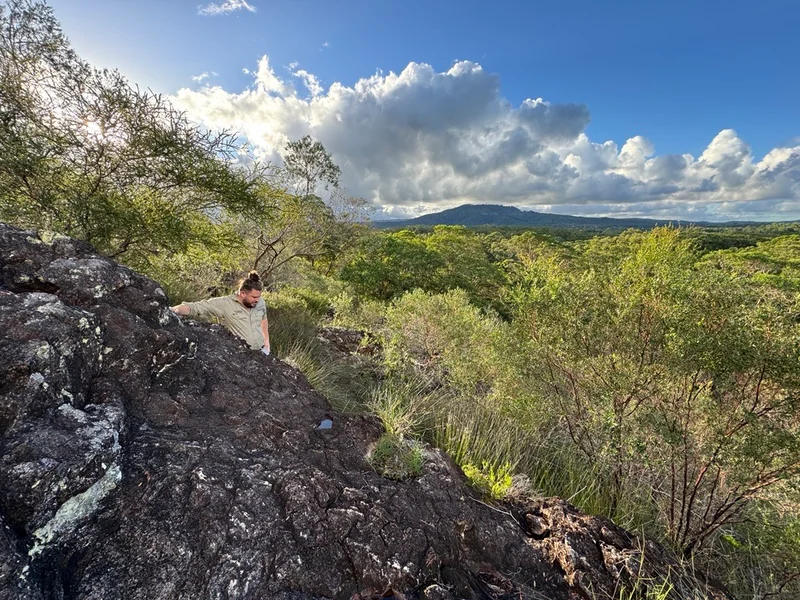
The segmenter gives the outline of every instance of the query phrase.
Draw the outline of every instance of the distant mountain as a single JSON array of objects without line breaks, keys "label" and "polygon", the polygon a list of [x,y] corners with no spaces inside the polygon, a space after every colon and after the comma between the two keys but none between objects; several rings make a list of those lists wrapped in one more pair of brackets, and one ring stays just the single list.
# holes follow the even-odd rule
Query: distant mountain
[{"label": "distant mountain", "polygon": [[625,229],[629,228],[648,229],[661,225],[672,224],[682,226],[696,225],[709,226],[725,226],[755,224],[748,222],[739,222],[717,223],[635,218],[585,217],[527,211],[523,211],[515,207],[500,205],[483,204],[485,205],[464,205],[439,212],[424,215],[413,219],[401,220],[375,221],[374,225],[379,228],[398,228],[414,226],[461,225],[469,227],[490,226],[574,228],[581,229]]}]

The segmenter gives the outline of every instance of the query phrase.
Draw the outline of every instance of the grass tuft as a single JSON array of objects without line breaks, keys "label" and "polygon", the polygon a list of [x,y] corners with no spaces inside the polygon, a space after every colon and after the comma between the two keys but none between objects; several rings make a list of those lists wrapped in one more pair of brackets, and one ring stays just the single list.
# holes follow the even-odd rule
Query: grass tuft
[{"label": "grass tuft", "polygon": [[396,434],[384,433],[378,441],[369,456],[368,461],[375,470],[384,477],[395,480],[406,480],[421,475],[423,463],[422,450],[419,443]]}]

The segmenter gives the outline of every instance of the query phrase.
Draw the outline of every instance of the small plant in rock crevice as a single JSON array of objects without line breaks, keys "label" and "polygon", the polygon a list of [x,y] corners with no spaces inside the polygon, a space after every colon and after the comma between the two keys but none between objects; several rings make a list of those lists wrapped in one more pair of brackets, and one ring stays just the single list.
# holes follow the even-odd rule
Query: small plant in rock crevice
[{"label": "small plant in rock crevice", "polygon": [[394,434],[385,433],[379,439],[368,457],[368,461],[379,474],[392,480],[407,480],[418,476],[422,473],[423,460],[422,449],[419,443]]},{"label": "small plant in rock crevice", "polygon": [[513,486],[512,473],[512,468],[509,462],[498,465],[494,465],[484,460],[479,468],[471,463],[466,463],[462,465],[462,470],[471,484],[487,496],[495,500],[502,500],[509,494]]}]

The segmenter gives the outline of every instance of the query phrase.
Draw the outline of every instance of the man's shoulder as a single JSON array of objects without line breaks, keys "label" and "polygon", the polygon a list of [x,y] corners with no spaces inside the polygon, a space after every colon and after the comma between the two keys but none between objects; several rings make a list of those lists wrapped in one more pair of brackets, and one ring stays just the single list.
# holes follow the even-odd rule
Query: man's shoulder
[{"label": "man's shoulder", "polygon": [[228,295],[224,296],[219,296],[211,298],[205,301],[207,303],[216,306],[221,307],[230,306],[237,303],[234,295]]},{"label": "man's shoulder", "polygon": [[231,295],[223,297],[225,307],[228,312],[234,314],[247,314],[247,310],[237,299],[236,293]]}]

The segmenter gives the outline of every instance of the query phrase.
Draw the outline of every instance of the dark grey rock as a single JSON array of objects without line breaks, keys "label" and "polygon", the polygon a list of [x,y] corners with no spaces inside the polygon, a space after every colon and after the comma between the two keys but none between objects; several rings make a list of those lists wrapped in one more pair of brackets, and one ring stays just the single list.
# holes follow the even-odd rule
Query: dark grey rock
[{"label": "dark grey rock", "polygon": [[[459,470],[445,455],[430,450],[422,477],[404,482],[384,480],[369,467],[364,457],[382,432],[376,419],[336,414],[299,373],[274,357],[251,351],[222,328],[180,320],[169,312],[167,299],[156,283],[93,253],[88,246],[63,237],[45,238],[0,224],[0,519],[0,600],[91,599],[286,599],[401,597],[434,599],[469,598],[585,598],[612,591],[644,568],[648,578],[666,574],[675,564],[657,545],[648,546],[608,521],[582,515],[560,499],[494,509],[478,501]],[[330,430],[317,429],[326,418],[334,423]],[[647,561],[638,560],[646,547]]]}]

